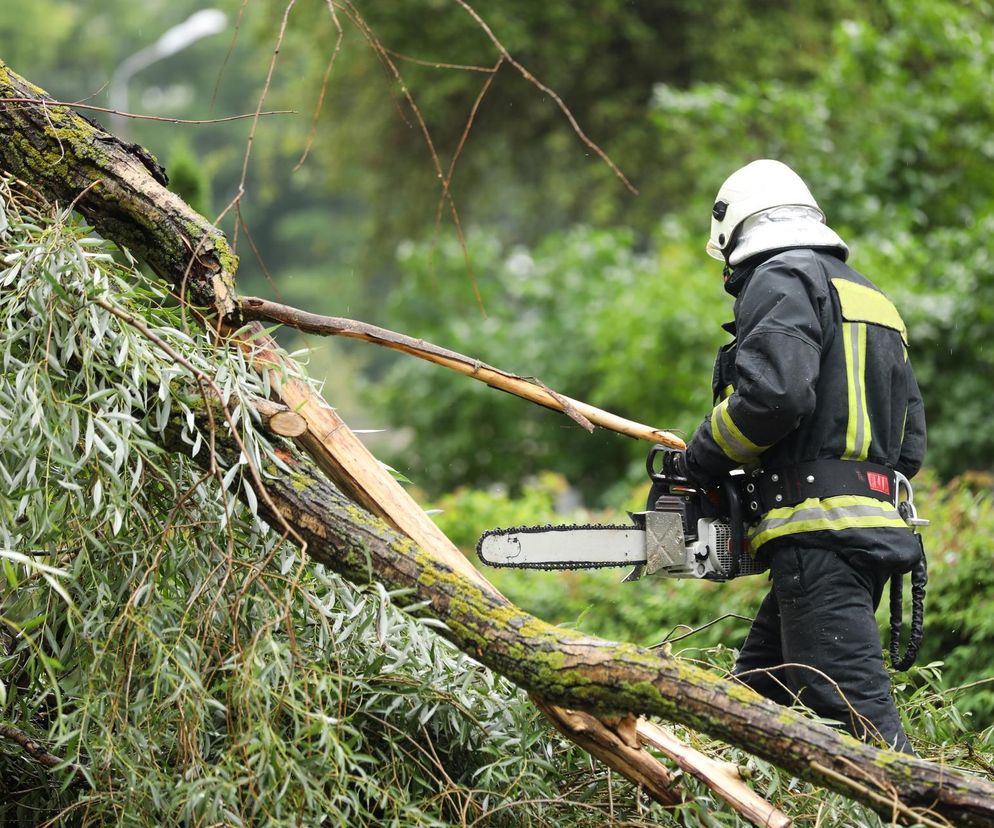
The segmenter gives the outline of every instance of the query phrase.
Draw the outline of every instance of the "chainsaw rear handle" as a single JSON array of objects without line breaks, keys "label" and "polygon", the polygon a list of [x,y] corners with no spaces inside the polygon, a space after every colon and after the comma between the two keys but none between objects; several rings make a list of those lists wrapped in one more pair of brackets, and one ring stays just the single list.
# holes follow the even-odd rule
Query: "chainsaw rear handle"
[{"label": "chainsaw rear handle", "polygon": [[726,477],[722,485],[728,510],[730,537],[729,541],[730,557],[730,572],[726,574],[729,579],[737,577],[739,573],[739,562],[742,555],[745,551],[744,512],[741,499],[741,492],[734,478]]}]

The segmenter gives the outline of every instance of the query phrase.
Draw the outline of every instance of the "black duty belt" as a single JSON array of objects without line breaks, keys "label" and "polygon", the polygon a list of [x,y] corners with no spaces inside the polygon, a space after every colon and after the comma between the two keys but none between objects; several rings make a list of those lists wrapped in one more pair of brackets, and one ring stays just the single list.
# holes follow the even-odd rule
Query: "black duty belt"
[{"label": "black duty belt", "polygon": [[809,498],[821,499],[845,495],[857,495],[891,503],[895,500],[896,483],[894,470],[879,464],[863,461],[823,458],[775,470],[762,470],[746,477],[744,484],[744,505],[751,516],[758,517],[775,508],[794,506]]}]

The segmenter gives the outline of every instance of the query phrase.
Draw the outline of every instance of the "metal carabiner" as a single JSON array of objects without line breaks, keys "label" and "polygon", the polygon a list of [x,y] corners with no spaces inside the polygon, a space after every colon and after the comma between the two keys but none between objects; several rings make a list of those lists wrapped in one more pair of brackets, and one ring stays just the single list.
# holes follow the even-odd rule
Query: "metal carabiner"
[{"label": "metal carabiner", "polygon": [[[914,501],[914,494],[912,485],[909,479],[901,473],[894,470],[895,484],[894,505],[900,515],[907,525],[912,528],[929,526],[930,520],[918,517]],[[905,499],[901,500],[902,489],[905,494]]]}]

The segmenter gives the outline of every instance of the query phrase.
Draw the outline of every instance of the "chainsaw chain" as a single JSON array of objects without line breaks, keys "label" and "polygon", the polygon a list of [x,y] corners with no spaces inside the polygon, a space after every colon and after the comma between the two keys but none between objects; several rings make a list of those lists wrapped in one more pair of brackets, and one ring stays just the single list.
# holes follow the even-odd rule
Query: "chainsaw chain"
[{"label": "chainsaw chain", "polygon": [[495,529],[484,532],[479,539],[476,548],[478,557],[488,566],[496,568],[528,569],[550,571],[591,569],[640,566],[631,562],[599,562],[565,561],[553,563],[515,563],[491,563],[482,556],[481,551],[484,539],[488,537],[515,534],[555,532],[566,532],[578,530],[630,530],[639,528],[632,524],[574,524],[554,525],[549,524],[542,526],[534,525]]}]

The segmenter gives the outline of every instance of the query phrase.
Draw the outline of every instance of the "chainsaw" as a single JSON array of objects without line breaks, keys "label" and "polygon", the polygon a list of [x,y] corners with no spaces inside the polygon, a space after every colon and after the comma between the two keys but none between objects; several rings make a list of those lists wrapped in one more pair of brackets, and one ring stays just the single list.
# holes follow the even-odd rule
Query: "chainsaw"
[{"label": "chainsaw", "polygon": [[625,581],[633,581],[645,576],[724,581],[740,576],[761,574],[769,565],[749,555],[745,538],[743,515],[744,474],[732,474],[707,491],[691,484],[686,477],[674,471],[676,464],[669,462],[677,452],[657,444],[650,451],[645,464],[651,484],[646,511],[631,513],[632,525],[608,525],[520,527],[486,531],[478,542],[477,551],[481,560],[489,566],[540,569],[582,569],[617,566],[633,566]]},{"label": "chainsaw", "polygon": [[[751,556],[745,536],[745,514],[754,514],[756,503],[748,503],[756,484],[743,471],[734,471],[706,489],[693,485],[672,460],[679,452],[656,444],[650,451],[645,466],[651,484],[645,511],[630,513],[631,525],[570,525],[526,526],[486,531],[477,543],[477,555],[488,566],[551,570],[591,569],[605,567],[632,566],[626,582],[649,576],[676,579],[700,579],[720,581],[767,572],[770,564],[765,556]],[[899,652],[902,624],[902,575],[891,576],[890,604],[891,654],[893,668],[906,671],[914,662],[923,637],[924,592],[927,575],[924,550],[912,573],[911,632],[903,658]],[[909,480],[894,471],[894,505],[912,530],[929,523],[918,517]]]}]

